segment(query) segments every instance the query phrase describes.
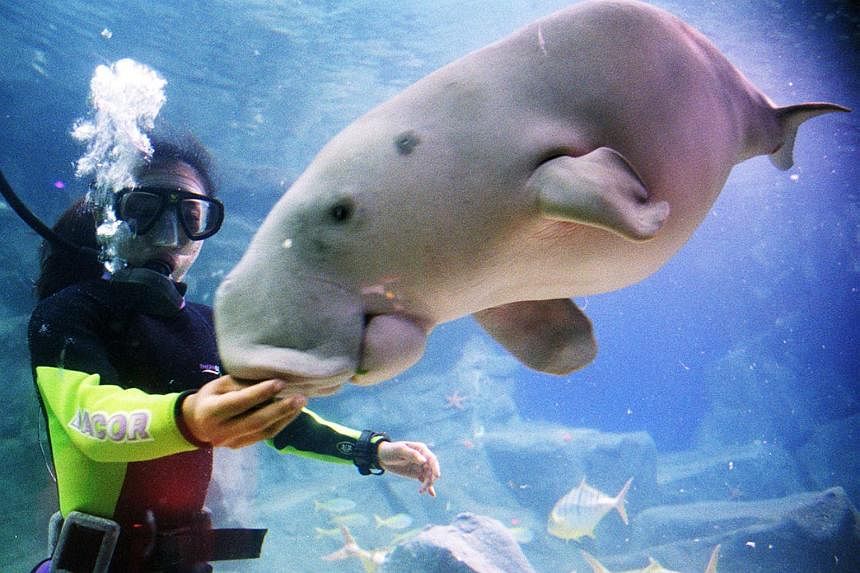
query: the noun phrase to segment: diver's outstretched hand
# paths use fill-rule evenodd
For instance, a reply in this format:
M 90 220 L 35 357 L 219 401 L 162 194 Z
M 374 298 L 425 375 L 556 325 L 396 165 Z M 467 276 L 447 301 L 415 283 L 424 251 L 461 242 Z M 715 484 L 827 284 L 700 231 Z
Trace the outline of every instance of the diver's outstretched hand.
M 183 420 L 187 429 L 198 441 L 216 446 L 239 448 L 275 436 L 299 415 L 307 401 L 305 397 L 297 395 L 278 397 L 287 384 L 280 380 L 269 380 L 250 385 L 240 383 L 227 374 L 211 381 L 184 399 L 181 409 Z
M 427 493 L 435 498 L 436 494 L 433 484 L 440 476 L 440 468 L 438 460 L 426 444 L 420 442 L 400 441 L 391 442 L 381 441 L 378 448 L 378 457 L 380 468 L 410 478 L 418 480 L 422 483 L 418 493 Z

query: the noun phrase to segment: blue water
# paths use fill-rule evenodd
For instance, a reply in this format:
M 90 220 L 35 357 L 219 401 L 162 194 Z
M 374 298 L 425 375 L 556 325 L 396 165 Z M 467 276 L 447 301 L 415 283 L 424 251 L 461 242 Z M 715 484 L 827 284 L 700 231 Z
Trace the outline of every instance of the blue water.
M 209 300 L 218 281 L 237 259 L 256 225 L 324 143 L 357 116 L 434 69 L 568 3 L 554 0 L 386 2 L 353 0 L 264 2 L 254 0 L 174 3 L 3 0 L 0 17 L 0 167 L 22 196 L 45 220 L 52 221 L 83 189 L 71 164 L 83 151 L 68 135 L 73 122 L 87 113 L 88 82 L 96 65 L 130 57 L 151 66 L 168 80 L 163 118 L 193 131 L 213 152 L 229 218 L 222 233 L 211 240 L 192 273 L 192 291 L 199 300 Z M 577 301 L 594 323 L 600 351 L 593 365 L 564 379 L 516 369 L 515 399 L 523 418 L 611 432 L 648 431 L 662 453 L 691 449 L 706 439 L 699 421 L 708 417 L 721 387 L 749 401 L 749 418 L 782 413 L 783 423 L 756 426 L 754 419 L 709 417 L 713 424 L 741 419 L 741 427 L 721 427 L 723 442 L 760 440 L 798 449 L 819 424 L 860 415 L 860 154 L 860 112 L 816 118 L 800 130 L 792 170 L 780 173 L 763 157 L 736 166 L 717 204 L 687 245 L 657 275 L 624 290 Z M 656 2 L 704 31 L 744 73 L 779 105 L 827 99 L 860 111 L 860 19 L 849 1 L 812 2 Z M 0 210 L 1 259 L 7 284 L 3 294 L 0 363 L 16 376 L 5 399 L 15 407 L 1 427 L 3 440 L 31 439 L 33 405 L 26 365 L 23 321 L 33 304 L 28 284 L 37 274 L 37 239 L 6 210 Z M 444 374 L 456 362 L 465 341 L 485 335 L 466 319 L 436 328 L 423 361 L 406 375 Z M 0 480 L 8 489 L 23 479 L 18 467 L 2 465 Z M 2 539 L 23 540 L 15 525 L 0 520 Z M 41 506 L 51 506 L 48 481 L 38 494 Z M 857 448 L 843 453 L 856 467 Z M 33 479 L 46 480 L 42 467 Z

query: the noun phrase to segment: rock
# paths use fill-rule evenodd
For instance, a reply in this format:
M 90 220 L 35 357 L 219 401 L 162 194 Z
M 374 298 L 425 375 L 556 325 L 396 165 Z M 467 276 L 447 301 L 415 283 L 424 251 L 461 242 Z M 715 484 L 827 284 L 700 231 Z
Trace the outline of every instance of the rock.
M 617 434 L 522 419 L 513 400 L 515 382 L 510 361 L 479 338 L 465 342 L 452 367 L 441 374 L 416 372 L 376 386 L 346 389 L 332 398 L 313 402 L 312 408 L 326 418 L 349 426 L 389 431 L 395 439 L 427 441 L 442 462 L 443 478 L 437 483 L 438 498 L 417 495 L 415 482 L 392 476 L 361 478 L 351 465 L 337 466 L 278 454 L 267 448 L 249 449 L 239 462 L 225 464 L 221 455 L 218 485 L 224 495 L 219 526 L 269 526 L 268 550 L 259 570 L 354 571 L 357 561 L 323 562 L 322 557 L 342 546 L 334 518 L 346 518 L 359 545 L 368 550 L 389 550 L 396 532 L 373 526 L 373 515 L 410 514 L 419 536 L 395 546 L 380 573 L 535 571 L 590 571 L 579 551 L 586 548 L 612 571 L 643 568 L 651 555 L 669 570 L 701 573 L 715 544 L 723 543 L 719 573 L 778 571 L 860 571 L 847 548 L 856 542 L 854 510 L 841 490 L 760 502 L 751 500 L 795 494 L 813 483 L 827 485 L 856 483 L 858 473 L 832 473 L 835 458 L 851 469 L 852 436 L 856 435 L 857 419 L 834 422 L 811 434 L 795 460 L 784 442 L 753 440 L 742 443 L 727 434 L 706 440 L 694 451 L 659 456 L 652 438 L 643 432 Z M 597 526 L 595 539 L 561 540 L 546 534 L 546 520 L 553 504 L 583 478 L 608 495 L 615 495 L 631 475 L 634 479 L 628 498 L 629 527 L 612 511 Z M 316 510 L 316 502 L 338 497 L 356 501 L 356 508 L 342 516 Z M 511 533 L 527 532 L 531 540 L 518 546 Z M 744 420 L 748 413 L 723 411 L 721 424 L 736 415 Z M 779 370 L 758 365 L 772 377 Z M 712 429 L 730 433 L 731 426 Z
M 655 495 L 657 454 L 654 442 L 646 432 L 624 433 L 605 433 L 588 429 L 577 429 L 549 423 L 530 422 L 509 425 L 505 430 L 489 432 L 480 439 L 498 481 L 510 484 L 521 504 L 534 508 L 545 508 L 547 516 L 554 503 L 580 482 L 583 477 L 592 485 L 608 495 L 615 495 L 629 477 L 635 479 L 628 499 L 631 507 L 642 506 L 642 501 Z
M 348 386 L 322 403 L 314 403 L 314 409 L 328 418 L 353 427 L 366 427 L 369 423 L 376 429 L 382 429 L 399 439 L 417 439 L 439 445 L 473 439 L 475 434 L 498 427 L 504 427 L 520 418 L 513 399 L 515 380 L 511 375 L 518 364 L 514 359 L 491 348 L 488 341 L 476 337 L 468 340 L 464 345 L 461 356 L 451 368 L 442 374 L 422 374 L 399 377 L 381 384 L 366 387 Z M 372 418 L 368 419 L 368 403 L 373 404 Z
M 842 488 L 836 487 L 820 492 L 803 493 L 777 499 L 751 502 L 706 502 L 682 505 L 652 507 L 640 513 L 632 521 L 632 545 L 637 550 L 622 556 L 599 558 L 610 569 L 640 566 L 651 555 L 671 569 L 700 570 L 705 555 L 716 543 L 722 545 L 718 571 L 725 572 L 763 573 L 777 571 L 798 571 L 844 573 L 860 571 L 860 516 Z
M 626 497 L 629 516 L 657 500 L 656 479 L 656 445 L 646 432 L 624 433 L 608 433 L 539 422 L 521 422 L 493 432 L 488 432 L 477 442 L 485 452 L 496 482 L 505 484 L 520 506 L 529 509 L 539 521 L 539 530 L 545 531 L 548 516 L 555 503 L 577 485 L 585 477 L 589 484 L 610 496 L 616 496 L 628 478 L 633 477 L 633 483 Z M 622 551 L 624 540 L 628 535 L 627 527 L 613 510 L 595 529 L 596 543 L 601 551 L 612 552 Z M 552 537 L 546 537 L 529 545 L 530 556 L 534 560 L 538 554 L 557 553 L 570 544 Z
M 451 525 L 429 527 L 407 542 L 396 547 L 382 566 L 381 573 L 533 573 L 534 571 L 509 531 L 497 520 L 483 516 L 462 512 L 452 520 Z
M 719 501 L 746 501 L 774 497 L 780 497 L 804 491 L 795 461 L 784 449 L 777 445 L 756 442 L 742 446 L 687 451 L 660 456 L 657 472 L 657 480 L 663 504 L 679 504 L 710 500 Z
M 704 377 L 711 409 L 700 422 L 697 437 L 698 447 L 740 446 L 757 441 L 793 446 L 798 437 L 807 435 L 818 421 L 814 406 L 815 402 L 810 385 L 805 383 L 806 377 L 798 371 L 799 366 L 781 356 L 773 356 L 772 349 L 782 346 L 777 342 L 769 339 L 746 341 L 723 357 Z
M 860 456 L 856 455 L 857 445 L 860 438 L 860 414 L 819 425 L 808 440 L 796 453 L 800 467 L 814 487 L 822 489 L 838 485 L 842 486 L 855 504 L 860 503 Z

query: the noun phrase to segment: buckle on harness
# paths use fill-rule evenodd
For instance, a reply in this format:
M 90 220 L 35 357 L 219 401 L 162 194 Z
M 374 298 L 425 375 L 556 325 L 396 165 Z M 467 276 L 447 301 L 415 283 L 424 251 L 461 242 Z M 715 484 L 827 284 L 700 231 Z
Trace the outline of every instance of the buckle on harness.
M 52 570 L 58 573 L 88 571 L 95 573 L 104 573 L 108 571 L 120 531 L 120 525 L 112 520 L 75 511 L 71 511 L 64 520 L 52 559 Z

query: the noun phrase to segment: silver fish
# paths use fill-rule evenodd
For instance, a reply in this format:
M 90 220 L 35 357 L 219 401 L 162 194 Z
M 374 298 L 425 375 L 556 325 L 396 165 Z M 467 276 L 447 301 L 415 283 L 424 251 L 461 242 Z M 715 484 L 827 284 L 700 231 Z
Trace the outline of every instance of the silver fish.
M 551 535 L 564 539 L 572 539 L 576 540 L 584 536 L 594 537 L 594 528 L 610 510 L 616 509 L 624 523 L 628 525 L 628 519 L 624 505 L 626 495 L 634 478 L 630 477 L 616 497 L 610 497 L 588 484 L 584 477 L 581 483 L 558 501 L 550 513 L 547 530 Z

